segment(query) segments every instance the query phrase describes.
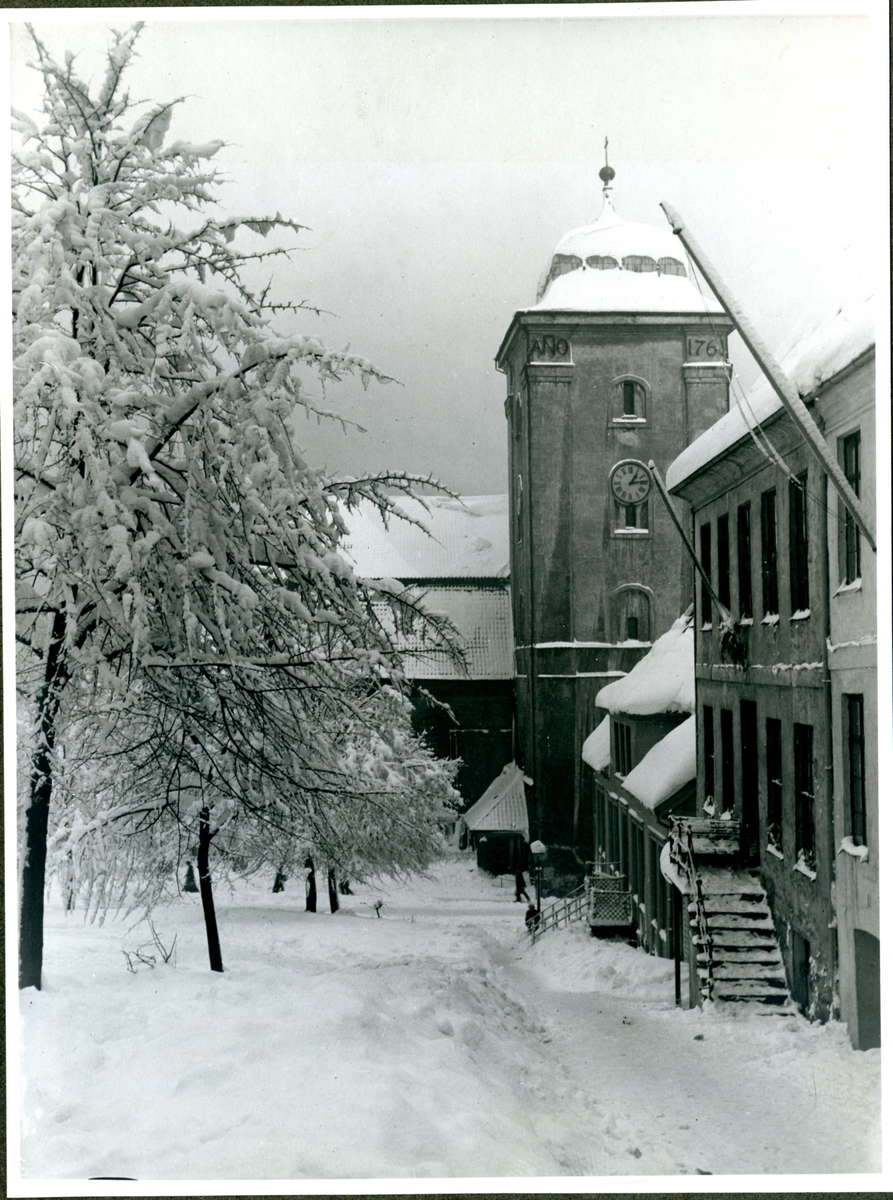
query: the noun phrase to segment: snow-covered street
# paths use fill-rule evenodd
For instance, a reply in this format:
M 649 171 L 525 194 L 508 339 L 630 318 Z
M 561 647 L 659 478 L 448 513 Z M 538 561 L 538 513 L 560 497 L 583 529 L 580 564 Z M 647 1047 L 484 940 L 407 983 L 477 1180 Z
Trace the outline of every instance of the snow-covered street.
M 800 1018 L 731 1018 L 674 1008 L 672 965 L 621 945 L 595 942 L 584 925 L 564 929 L 530 949 L 520 929 L 524 905 L 514 904 L 511 885 L 482 875 L 468 856 L 440 863 L 429 879 L 356 890 L 339 914 L 305 914 L 302 884 L 291 881 L 282 895 L 242 884 L 234 895 L 217 894 L 225 975 L 209 973 L 198 897 L 188 897 L 153 918 L 164 943 L 177 936 L 176 965 L 128 971 L 123 953 L 150 940 L 147 925 L 108 921 L 103 927 L 85 925 L 54 901 L 48 911 L 45 990 L 22 992 L 25 1088 L 22 1173 L 25 1180 L 125 1176 L 145 1180 L 296 1180 L 859 1172 L 880 1170 L 880 1052 L 853 1053 L 842 1026 L 812 1026 Z

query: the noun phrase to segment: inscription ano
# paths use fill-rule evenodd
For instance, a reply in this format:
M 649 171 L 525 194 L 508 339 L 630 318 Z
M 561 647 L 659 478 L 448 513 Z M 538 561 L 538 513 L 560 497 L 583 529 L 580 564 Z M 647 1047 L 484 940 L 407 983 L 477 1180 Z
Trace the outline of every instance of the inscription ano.
M 570 342 L 565 338 L 552 335 L 541 335 L 531 339 L 528 345 L 527 362 L 570 362 Z

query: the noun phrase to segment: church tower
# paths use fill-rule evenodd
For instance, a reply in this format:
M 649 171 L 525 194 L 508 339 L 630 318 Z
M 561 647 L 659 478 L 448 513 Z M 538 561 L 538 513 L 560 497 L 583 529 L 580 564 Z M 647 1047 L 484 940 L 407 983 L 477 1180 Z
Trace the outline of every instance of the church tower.
M 692 441 L 729 409 L 727 338 L 733 324 L 715 299 L 701 291 L 680 240 L 669 229 L 625 221 L 614 210 L 610 197 L 613 169 L 602 167 L 603 207 L 599 220 L 562 237 L 541 283 L 535 306 L 516 311 L 497 355 L 497 367 L 506 375 L 511 535 L 511 579 L 515 643 L 518 732 L 517 760 L 527 777 L 532 836 L 551 846 L 575 846 L 587 858 L 591 852 L 591 801 L 582 797 L 581 749 L 596 722 L 595 696 L 603 685 L 628 671 L 691 602 L 689 564 L 683 561 L 679 537 L 646 468 L 651 459 L 661 471 Z

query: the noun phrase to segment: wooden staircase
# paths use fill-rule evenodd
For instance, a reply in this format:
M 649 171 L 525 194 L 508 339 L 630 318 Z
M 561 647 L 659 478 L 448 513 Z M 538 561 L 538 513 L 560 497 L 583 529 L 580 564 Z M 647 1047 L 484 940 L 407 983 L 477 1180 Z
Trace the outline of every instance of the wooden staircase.
M 738 854 L 738 822 L 674 819 L 670 840 L 670 858 L 675 868 L 688 878 L 690 889 L 689 913 L 692 930 L 692 942 L 696 955 L 700 1000 L 750 1006 L 784 1015 L 794 1014 L 767 896 L 757 878 L 748 869 L 734 865 Z

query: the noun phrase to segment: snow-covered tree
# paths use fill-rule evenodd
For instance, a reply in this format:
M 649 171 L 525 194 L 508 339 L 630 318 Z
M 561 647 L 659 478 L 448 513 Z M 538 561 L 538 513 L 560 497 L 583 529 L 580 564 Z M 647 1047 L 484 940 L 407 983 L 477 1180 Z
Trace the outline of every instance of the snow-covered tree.
M 256 856 L 264 837 L 291 853 L 310 843 L 327 860 L 390 870 L 423 864 L 450 793 L 449 776 L 408 734 L 400 664 L 381 604 L 409 608 L 434 642 L 451 643 L 450 628 L 391 587 L 358 582 L 340 549 L 345 513 L 363 499 L 399 520 L 393 494 L 426 482 L 400 473 L 340 482 L 311 468 L 295 443 L 290 419 L 298 408 L 314 409 L 307 377 L 332 382 L 351 372 L 368 381 L 389 382 L 368 360 L 279 327 L 301 305 L 279 304 L 245 280 L 257 265 L 288 250 L 256 239 L 295 234 L 301 226 L 282 217 L 236 218 L 215 215 L 219 180 L 208 163 L 223 143 L 166 142 L 175 103 L 134 106 L 122 84 L 140 28 L 114 35 L 99 90 L 79 78 L 71 55 L 58 64 L 35 36 L 35 55 L 44 82 L 43 124 L 15 113 L 19 139 L 13 155 L 13 260 L 17 625 L 20 685 L 30 758 L 22 821 L 20 986 L 40 986 L 47 837 L 55 782 L 66 756 L 92 746 L 102 774 L 80 817 L 71 789 L 55 843 L 74 870 L 88 839 L 119 854 L 121 827 L 153 839 L 163 861 L 168 826 L 187 838 L 242 839 Z

